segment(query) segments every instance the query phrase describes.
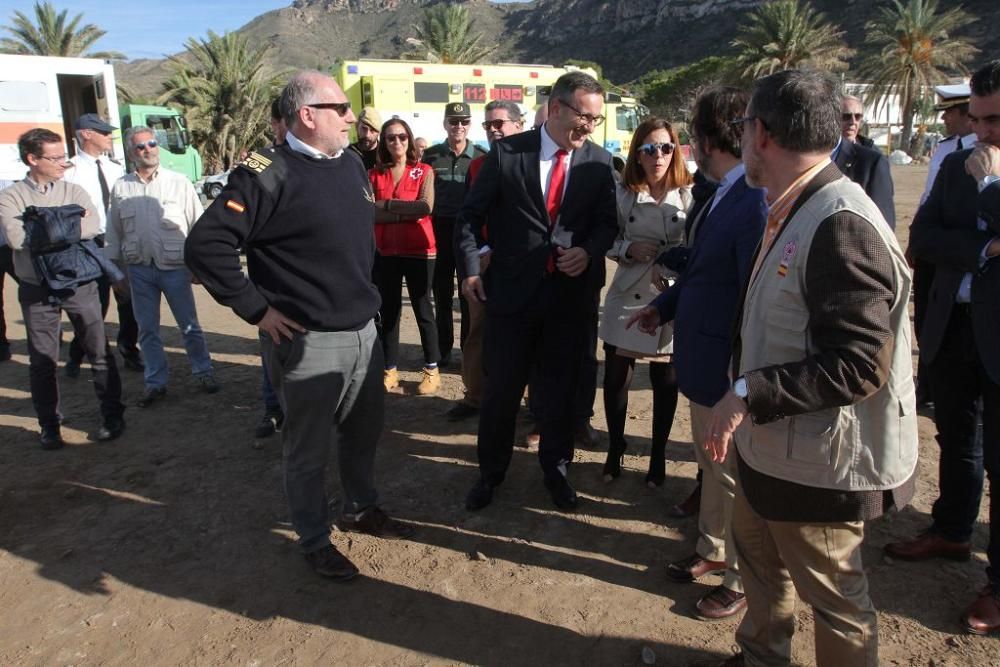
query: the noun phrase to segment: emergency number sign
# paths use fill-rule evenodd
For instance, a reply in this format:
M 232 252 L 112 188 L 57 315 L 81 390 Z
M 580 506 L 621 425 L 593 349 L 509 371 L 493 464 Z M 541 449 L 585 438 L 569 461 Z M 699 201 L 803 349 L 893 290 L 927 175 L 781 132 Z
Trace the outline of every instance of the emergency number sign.
M 463 84 L 463 93 L 464 101 L 468 103 L 483 103 L 494 100 L 500 100 L 516 102 L 523 102 L 523 88 L 518 85 L 505 85 L 499 84 L 487 89 L 486 84 Z

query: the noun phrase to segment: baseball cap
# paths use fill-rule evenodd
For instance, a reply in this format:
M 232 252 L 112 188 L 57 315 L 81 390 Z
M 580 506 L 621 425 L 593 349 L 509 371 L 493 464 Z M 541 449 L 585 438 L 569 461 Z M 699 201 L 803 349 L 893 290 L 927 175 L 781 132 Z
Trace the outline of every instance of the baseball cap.
M 360 112 L 357 117 L 358 122 L 368 126 L 376 131 L 380 131 L 382 126 L 382 121 L 380 115 L 374 107 L 366 106 Z
M 471 109 L 468 104 L 461 102 L 454 102 L 446 105 L 445 110 L 445 117 L 471 117 Z
M 81 130 L 88 129 L 106 133 L 112 132 L 118 128 L 104 121 L 98 114 L 92 113 L 88 113 L 80 116 L 77 120 L 75 126 L 76 130 Z

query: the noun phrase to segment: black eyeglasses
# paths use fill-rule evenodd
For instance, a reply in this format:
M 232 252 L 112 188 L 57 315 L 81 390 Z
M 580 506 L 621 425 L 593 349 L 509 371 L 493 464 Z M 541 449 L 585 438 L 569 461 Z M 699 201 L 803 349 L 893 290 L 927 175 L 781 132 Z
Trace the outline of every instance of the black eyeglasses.
M 671 155 L 675 149 L 675 145 L 670 142 L 663 142 L 659 143 L 651 143 L 643 144 L 638 147 L 638 151 L 644 153 L 646 156 L 653 157 L 659 153 L 666 157 Z
M 448 123 L 452 126 L 456 126 L 460 125 L 465 126 L 469 126 L 471 123 L 471 118 L 449 118 Z
M 331 109 L 336 111 L 340 117 L 346 116 L 351 110 L 351 106 L 350 102 L 337 103 L 333 102 L 321 103 L 316 103 L 304 104 L 303 106 L 311 107 L 317 109 Z
M 842 113 L 842 121 L 847 122 L 852 122 L 850 121 L 859 122 L 863 119 L 863 113 Z
M 64 154 L 59 156 L 49 156 L 41 155 L 36 157 L 47 160 L 56 164 L 63 164 L 69 162 L 69 158 L 68 154 Z
M 488 131 L 492 129 L 498 131 L 502 129 L 505 123 L 515 123 L 519 122 L 509 119 L 494 119 L 496 120 L 486 121 L 481 124 L 484 130 Z
M 145 149 L 152 149 L 158 147 L 158 141 L 154 139 L 146 142 L 141 142 L 133 145 L 132 148 L 137 151 L 141 151 Z
M 559 100 L 560 103 L 572 110 L 585 125 L 591 125 L 595 127 L 599 126 L 605 122 L 606 117 L 602 115 L 593 115 L 584 113 L 579 110 L 567 102 Z

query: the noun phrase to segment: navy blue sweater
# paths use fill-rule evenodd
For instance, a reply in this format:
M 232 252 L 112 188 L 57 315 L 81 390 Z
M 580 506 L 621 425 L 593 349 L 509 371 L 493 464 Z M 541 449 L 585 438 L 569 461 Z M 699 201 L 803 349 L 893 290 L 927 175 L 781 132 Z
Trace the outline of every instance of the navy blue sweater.
M 185 246 L 185 262 L 217 301 L 232 308 L 241 318 L 256 325 L 270 305 L 307 328 L 318 331 L 359 331 L 374 317 L 380 305 L 379 293 L 371 278 L 375 252 L 373 199 L 369 182 L 358 155 L 346 150 L 338 159 L 317 160 L 280 145 L 255 153 L 231 173 L 226 188 L 193 227 Z M 238 251 L 246 251 L 249 278 L 242 272 Z

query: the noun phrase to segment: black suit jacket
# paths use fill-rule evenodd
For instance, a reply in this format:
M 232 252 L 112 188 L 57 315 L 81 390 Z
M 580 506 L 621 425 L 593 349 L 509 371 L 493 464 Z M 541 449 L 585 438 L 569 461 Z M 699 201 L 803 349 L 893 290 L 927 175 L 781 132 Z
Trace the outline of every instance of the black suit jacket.
M 914 257 L 935 264 L 935 277 L 931 287 L 923 329 L 920 334 L 921 355 L 931 362 L 940 348 L 945 335 L 953 304 L 964 274 L 972 272 L 971 307 L 977 350 L 987 373 L 996 383 L 1000 382 L 1000 259 L 993 257 L 980 266 L 981 254 L 996 232 L 978 230 L 977 223 L 979 202 L 995 216 L 1000 215 L 1000 202 L 990 186 L 980 195 L 975 180 L 965 172 L 965 162 L 972 149 L 954 152 L 945 158 L 927 199 L 917 212 L 910 230 L 910 248 Z
M 841 144 L 835 162 L 844 174 L 863 188 L 882 213 L 891 228 L 895 229 L 894 188 L 888 160 L 881 151 L 844 140 Z
M 979 214 L 988 223 L 989 229 L 1000 236 L 1000 180 L 992 184 L 981 192 L 979 196 Z
M 540 180 L 539 159 L 541 144 L 540 129 L 513 135 L 496 142 L 468 193 L 458 216 L 455 229 L 456 263 L 461 278 L 479 274 L 479 248 L 486 242 L 481 236 L 481 231 L 488 218 L 488 242 L 493 251 L 489 269 L 483 280 L 487 296 L 487 308 L 495 312 L 512 313 L 521 310 L 534 296 L 543 280 L 556 280 L 560 291 L 559 303 L 573 309 L 593 311 L 593 294 L 604 282 L 604 256 L 617 235 L 617 215 L 611 153 L 589 141 L 573 153 L 568 173 L 569 181 L 561 204 L 559 224 L 572 234 L 571 246 L 584 248 L 591 259 L 587 269 L 579 277 L 571 278 L 559 272 L 547 277 L 546 264 L 555 251 Z

